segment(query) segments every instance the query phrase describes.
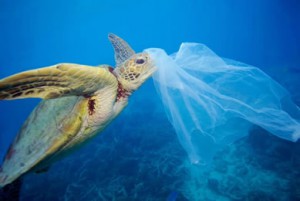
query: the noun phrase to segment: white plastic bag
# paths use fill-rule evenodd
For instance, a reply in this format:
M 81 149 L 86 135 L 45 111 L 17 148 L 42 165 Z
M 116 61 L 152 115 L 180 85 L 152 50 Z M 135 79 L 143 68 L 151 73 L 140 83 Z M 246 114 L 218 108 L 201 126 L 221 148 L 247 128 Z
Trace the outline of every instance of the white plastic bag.
M 169 120 L 175 129 L 179 140 L 183 147 L 186 151 L 192 163 L 199 164 L 204 164 L 208 162 L 216 151 L 223 146 L 229 144 L 242 137 L 248 134 L 251 125 L 255 124 L 265 129 L 271 133 L 281 138 L 292 141 L 297 141 L 300 137 L 300 110 L 291 100 L 288 92 L 280 85 L 259 69 L 254 67 L 237 62 L 223 59 L 218 56 L 203 44 L 193 43 L 183 43 L 178 52 L 168 56 L 163 49 L 151 48 L 146 50 L 154 60 L 158 68 L 157 72 L 153 76 L 156 88 L 162 99 Z

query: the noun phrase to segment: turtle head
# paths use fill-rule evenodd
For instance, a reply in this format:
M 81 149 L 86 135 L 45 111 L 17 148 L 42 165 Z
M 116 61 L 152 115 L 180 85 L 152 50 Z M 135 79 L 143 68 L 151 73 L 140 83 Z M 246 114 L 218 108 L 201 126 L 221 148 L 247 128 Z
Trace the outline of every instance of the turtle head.
M 124 40 L 113 34 L 109 34 L 109 39 L 113 46 L 115 54 L 116 66 L 114 73 L 117 77 L 123 88 L 131 92 L 135 90 L 144 83 L 147 78 L 148 78 L 155 72 L 156 68 L 148 53 L 135 53 L 132 49 Z
M 132 56 L 121 65 L 116 67 L 114 71 L 114 72 L 117 76 L 119 81 L 125 89 L 129 91 L 133 91 L 143 84 L 146 79 L 149 78 L 156 69 L 148 53 L 140 53 Z

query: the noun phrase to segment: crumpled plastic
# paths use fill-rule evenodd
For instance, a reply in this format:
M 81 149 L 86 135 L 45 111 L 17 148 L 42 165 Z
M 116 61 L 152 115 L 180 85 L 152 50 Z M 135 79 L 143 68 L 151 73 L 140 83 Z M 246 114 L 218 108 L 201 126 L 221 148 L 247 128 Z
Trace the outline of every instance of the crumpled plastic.
M 259 126 L 271 133 L 283 139 L 295 142 L 300 138 L 300 111 L 298 106 L 292 101 L 288 92 L 279 84 L 258 68 L 232 60 L 222 58 L 218 56 L 211 50 L 203 44 L 193 43 L 182 43 L 178 52 L 168 55 L 164 50 L 157 48 L 150 48 L 145 50 L 155 62 L 158 69 L 153 78 L 157 91 L 164 105 L 167 116 L 174 128 L 181 144 L 187 153 L 191 162 L 195 164 L 208 164 L 217 150 L 247 135 L 253 124 Z

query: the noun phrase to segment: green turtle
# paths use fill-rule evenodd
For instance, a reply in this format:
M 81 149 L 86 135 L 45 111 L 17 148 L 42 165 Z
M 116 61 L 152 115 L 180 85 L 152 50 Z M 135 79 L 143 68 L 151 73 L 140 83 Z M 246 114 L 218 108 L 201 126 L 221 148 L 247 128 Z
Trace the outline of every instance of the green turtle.
M 106 127 L 124 108 L 128 102 L 128 98 L 156 69 L 156 68 L 148 53 L 135 53 L 127 43 L 119 37 L 113 34 L 109 34 L 109 39 L 114 49 L 116 65 L 114 69 L 108 65 L 103 65 L 96 67 L 67 63 L 63 63 L 47 67 L 20 73 L 0 80 L 0 99 L 7 100 L 25 98 L 44 98 L 33 111 L 25 122 L 9 149 L 6 155 L 0 171 L 0 186 L 4 186 L 14 181 L 28 171 L 42 171 L 55 161 L 86 142 Z

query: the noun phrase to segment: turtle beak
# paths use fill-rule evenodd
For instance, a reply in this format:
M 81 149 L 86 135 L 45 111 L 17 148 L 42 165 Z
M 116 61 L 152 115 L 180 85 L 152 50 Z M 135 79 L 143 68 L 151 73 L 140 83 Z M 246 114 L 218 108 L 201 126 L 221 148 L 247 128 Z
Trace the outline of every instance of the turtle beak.
M 157 69 L 156 65 L 155 64 L 151 58 L 151 62 L 149 64 L 149 74 L 152 75 Z
M 154 60 L 148 52 L 143 52 L 146 53 L 149 59 L 148 60 L 148 74 L 152 75 L 157 69 L 157 65 L 156 67 L 155 62 Z
M 157 69 L 157 68 L 154 62 L 148 53 L 146 53 L 148 57 L 148 62 L 147 67 L 143 74 L 141 75 L 142 77 L 142 79 L 146 79 L 150 77 Z
M 147 80 L 151 75 L 152 77 L 152 74 L 158 69 L 154 66 L 150 66 L 152 67 L 148 69 L 150 70 L 144 72 L 140 77 L 140 80 L 144 80 L 143 81 Z

